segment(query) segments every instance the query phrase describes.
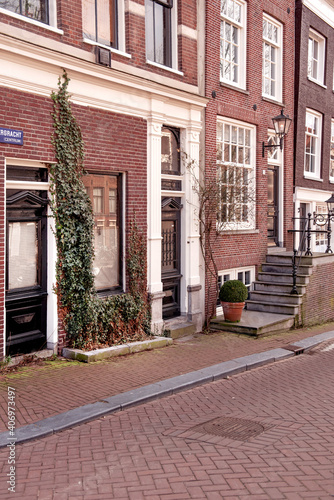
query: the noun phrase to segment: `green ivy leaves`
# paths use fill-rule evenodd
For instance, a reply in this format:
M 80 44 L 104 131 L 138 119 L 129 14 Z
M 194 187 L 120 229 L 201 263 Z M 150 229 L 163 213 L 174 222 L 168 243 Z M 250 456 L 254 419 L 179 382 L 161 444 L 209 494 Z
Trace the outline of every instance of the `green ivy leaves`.
M 83 349 L 103 345 L 110 345 L 139 339 L 150 333 L 150 309 L 147 297 L 147 286 L 146 282 L 147 270 L 146 248 L 144 236 L 139 230 L 134 216 L 130 226 L 127 265 L 129 284 L 129 294 L 116 295 L 105 299 L 97 298 L 92 270 L 94 255 L 93 231 L 94 221 L 92 206 L 81 178 L 85 175 L 84 164 L 84 145 L 80 129 L 72 112 L 68 90 L 69 79 L 65 70 L 58 82 L 58 92 L 51 93 L 54 109 L 52 114 L 54 131 L 52 142 L 57 162 L 50 169 L 52 202 L 51 206 L 55 222 L 55 233 L 57 248 L 56 281 L 55 291 L 58 297 L 60 315 L 70 344 Z

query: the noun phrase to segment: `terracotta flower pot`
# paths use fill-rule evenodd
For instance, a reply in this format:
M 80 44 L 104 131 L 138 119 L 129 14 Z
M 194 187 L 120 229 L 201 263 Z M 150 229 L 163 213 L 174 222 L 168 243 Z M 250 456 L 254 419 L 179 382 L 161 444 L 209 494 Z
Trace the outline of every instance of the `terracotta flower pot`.
M 221 301 L 221 304 L 223 308 L 224 316 L 225 320 L 231 322 L 239 322 L 241 318 L 243 307 L 244 309 L 245 302 L 236 303 L 226 302 Z

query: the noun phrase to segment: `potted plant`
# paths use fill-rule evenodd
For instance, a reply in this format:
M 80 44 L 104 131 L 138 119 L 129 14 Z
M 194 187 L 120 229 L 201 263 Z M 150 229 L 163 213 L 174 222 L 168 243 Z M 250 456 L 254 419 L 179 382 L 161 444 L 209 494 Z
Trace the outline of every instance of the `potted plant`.
M 224 283 L 220 289 L 219 296 L 223 309 L 224 315 L 225 320 L 231 322 L 239 322 L 241 318 L 242 313 L 248 294 L 248 289 L 241 281 L 237 280 L 229 280 Z

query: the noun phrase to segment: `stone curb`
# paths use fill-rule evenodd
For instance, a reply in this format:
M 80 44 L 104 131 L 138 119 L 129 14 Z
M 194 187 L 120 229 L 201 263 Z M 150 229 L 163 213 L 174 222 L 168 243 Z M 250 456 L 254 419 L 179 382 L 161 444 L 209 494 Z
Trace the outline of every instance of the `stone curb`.
M 89 351 L 85 351 L 73 348 L 65 348 L 62 350 L 62 354 L 65 358 L 79 361 L 88 362 L 98 361 L 110 358 L 139 352 L 152 349 L 164 347 L 173 343 L 173 339 L 165 337 L 155 337 L 149 340 L 136 342 Z
M 107 398 L 92 404 L 85 405 L 22 427 L 15 430 L 15 436 L 10 436 L 8 431 L 0 433 L 0 448 L 13 443 L 17 444 L 44 437 L 109 414 L 119 411 L 185 390 L 207 383 L 222 379 L 261 366 L 295 356 L 293 351 L 282 348 L 277 348 L 268 351 L 238 358 L 201 369 L 148 385 Z M 291 344 L 307 350 L 326 340 L 334 339 L 334 331 L 330 331 Z

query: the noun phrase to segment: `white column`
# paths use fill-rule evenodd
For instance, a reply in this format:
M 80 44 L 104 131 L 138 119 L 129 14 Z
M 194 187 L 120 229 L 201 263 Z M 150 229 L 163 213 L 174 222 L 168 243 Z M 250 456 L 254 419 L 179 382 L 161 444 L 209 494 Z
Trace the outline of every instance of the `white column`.
M 187 148 L 188 162 L 192 162 L 191 172 L 186 167 L 185 178 L 185 195 L 187 200 L 185 214 L 185 226 L 187 237 L 187 242 L 185 254 L 186 265 L 187 285 L 198 285 L 200 282 L 199 268 L 200 262 L 200 247 L 199 234 L 198 211 L 199 204 L 197 194 L 193 187 L 195 183 L 195 179 L 199 179 L 200 174 L 199 161 L 200 163 L 199 152 L 199 128 L 189 128 L 187 131 Z
M 161 273 L 161 132 L 162 122 L 152 118 L 148 120 L 148 282 L 149 292 L 153 293 L 162 291 Z

